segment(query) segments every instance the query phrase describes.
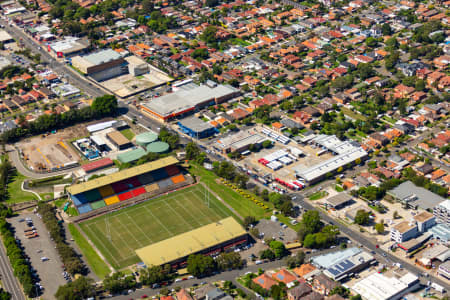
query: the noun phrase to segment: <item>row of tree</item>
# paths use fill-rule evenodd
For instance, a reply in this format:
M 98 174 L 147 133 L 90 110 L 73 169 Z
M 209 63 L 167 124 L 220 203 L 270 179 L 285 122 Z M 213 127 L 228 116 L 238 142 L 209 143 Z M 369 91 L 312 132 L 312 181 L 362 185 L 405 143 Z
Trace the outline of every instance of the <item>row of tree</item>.
M 246 188 L 248 180 L 249 180 L 248 176 L 245 175 L 237 171 L 235 167 L 234 167 L 232 163 L 225 161 L 218 162 L 216 161 L 214 162 L 213 163 L 213 172 L 218 176 L 233 182 L 237 184 L 241 188 Z
M 299 241 L 303 242 L 303 246 L 307 248 L 325 248 L 330 246 L 336 243 L 336 239 L 339 233 L 340 233 L 338 227 L 333 225 L 328 225 L 324 226 L 320 219 L 319 212 L 311 210 L 304 213 L 302 217 L 302 221 L 299 223 L 300 227 L 298 231 L 298 235 Z
M 223 271 L 233 269 L 239 269 L 244 266 L 244 262 L 238 253 L 234 252 L 227 253 L 223 252 L 214 260 L 211 256 L 207 256 L 200 254 L 196 254 L 188 256 L 187 265 L 187 269 L 190 274 L 199 278 L 211 275 L 214 271 Z
M 104 95 L 95 99 L 90 107 L 85 107 L 81 109 L 73 109 L 67 112 L 60 114 L 42 115 L 34 121 L 30 122 L 25 121 L 18 127 L 7 131 L 2 134 L 1 139 L 4 142 L 14 142 L 27 135 L 35 135 L 44 133 L 52 130 L 67 127 L 82 122 L 100 118 L 114 116 L 116 113 L 118 105 L 116 97 L 112 95 Z
M 13 174 L 13 168 L 9 160 L 5 159 L 3 163 L 0 164 L 0 201 L 2 202 L 8 199 L 9 196 L 7 186 L 10 179 Z
M 55 212 L 55 208 L 51 205 L 47 203 L 43 202 L 38 202 L 38 211 L 41 216 L 44 223 L 51 237 L 56 245 L 56 248 L 63 263 L 69 273 L 73 275 L 76 274 L 82 274 L 86 273 L 86 269 L 84 264 L 78 255 L 73 248 L 66 243 L 66 239 L 64 230 L 57 218 Z

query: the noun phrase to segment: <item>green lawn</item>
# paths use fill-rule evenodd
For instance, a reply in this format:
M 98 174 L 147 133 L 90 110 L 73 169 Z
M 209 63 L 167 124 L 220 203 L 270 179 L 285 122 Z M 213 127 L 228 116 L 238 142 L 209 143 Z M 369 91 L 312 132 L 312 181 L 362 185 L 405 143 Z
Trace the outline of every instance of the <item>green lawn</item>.
M 110 273 L 110 269 L 88 242 L 82 234 L 78 230 L 74 224 L 68 224 L 68 227 L 73 239 L 74 239 L 86 258 L 87 262 L 93 271 L 98 277 L 102 279 Z
M 135 135 L 131 129 L 124 129 L 126 130 L 122 130 L 121 132 L 127 139 L 131 141 L 134 137 Z
M 239 214 L 243 217 L 251 215 L 257 217 L 255 218 L 260 219 L 271 215 L 271 209 L 267 211 L 249 199 L 240 194 L 236 191 L 229 187 L 221 183 L 217 182 L 219 178 L 214 173 L 196 165 L 192 164 L 190 169 L 190 173 L 201 177 L 201 181 L 208 185 L 210 189 L 214 191 L 218 195 L 225 201 Z M 264 202 L 269 208 L 273 208 L 272 204 L 268 202 Z
M 320 191 L 316 192 L 309 196 L 309 200 L 318 200 L 322 198 L 323 198 L 328 195 L 328 192 L 324 191 Z
M 366 117 L 361 114 L 354 112 L 351 110 L 345 107 L 342 107 L 340 108 L 343 113 L 349 117 L 356 120 L 366 121 L 367 119 Z
M 335 190 L 338 192 L 342 192 L 345 190 L 339 185 L 335 185 Z
M 140 261 L 136 255 L 135 250 L 211 223 L 232 215 L 228 208 L 210 194 L 209 199 L 209 205 L 205 198 L 206 189 L 201 185 L 196 185 L 191 187 L 152 199 L 137 205 L 123 209 L 80 223 L 80 227 L 87 235 L 113 267 L 120 269 Z
M 38 200 L 37 196 L 32 193 L 24 191 L 22 191 L 21 187 L 22 183 L 27 177 L 17 172 L 12 177 L 8 185 L 8 193 L 9 197 L 7 201 L 7 203 L 17 203 L 29 201 Z

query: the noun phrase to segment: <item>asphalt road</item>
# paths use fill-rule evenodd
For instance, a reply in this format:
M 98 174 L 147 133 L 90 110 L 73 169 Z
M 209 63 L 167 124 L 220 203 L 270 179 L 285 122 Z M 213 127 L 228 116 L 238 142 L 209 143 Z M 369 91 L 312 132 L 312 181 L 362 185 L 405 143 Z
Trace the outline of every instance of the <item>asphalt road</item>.
M 17 279 L 14 275 L 13 271 L 8 258 L 7 258 L 5 249 L 4 248 L 3 243 L 0 243 L 0 269 L 1 281 L 4 289 L 12 295 L 12 299 L 16 300 L 26 300 L 26 299 L 23 293 L 20 285 Z

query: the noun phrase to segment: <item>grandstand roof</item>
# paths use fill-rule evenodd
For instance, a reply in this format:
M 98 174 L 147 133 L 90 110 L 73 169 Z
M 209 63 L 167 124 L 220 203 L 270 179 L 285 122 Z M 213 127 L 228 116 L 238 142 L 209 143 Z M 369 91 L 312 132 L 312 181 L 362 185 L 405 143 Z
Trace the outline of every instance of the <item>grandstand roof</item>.
M 229 217 L 204 226 L 145 247 L 136 250 L 135 252 L 144 263 L 148 266 L 156 266 L 168 263 L 222 243 L 235 238 L 245 235 L 247 233 L 238 222 L 233 219 L 233 217 Z
M 73 195 L 77 194 L 97 188 L 105 185 L 136 176 L 152 171 L 177 163 L 178 161 L 175 157 L 169 156 L 164 158 L 141 165 L 118 172 L 89 181 L 71 186 L 67 188 L 68 192 Z

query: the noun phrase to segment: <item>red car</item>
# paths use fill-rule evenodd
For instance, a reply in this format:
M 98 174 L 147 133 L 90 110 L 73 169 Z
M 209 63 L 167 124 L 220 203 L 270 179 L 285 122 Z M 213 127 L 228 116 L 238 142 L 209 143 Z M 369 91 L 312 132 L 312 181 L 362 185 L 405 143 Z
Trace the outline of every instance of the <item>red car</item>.
M 149 297 L 146 295 L 142 295 L 141 298 L 144 299 Z

